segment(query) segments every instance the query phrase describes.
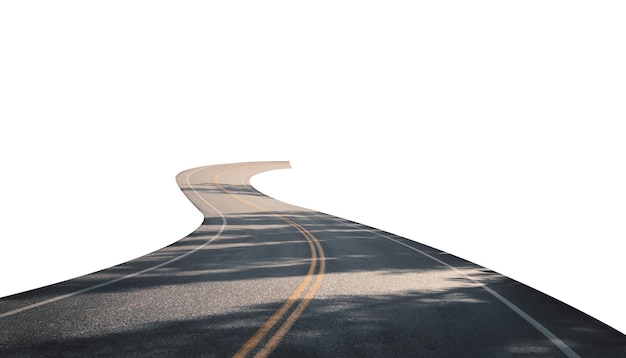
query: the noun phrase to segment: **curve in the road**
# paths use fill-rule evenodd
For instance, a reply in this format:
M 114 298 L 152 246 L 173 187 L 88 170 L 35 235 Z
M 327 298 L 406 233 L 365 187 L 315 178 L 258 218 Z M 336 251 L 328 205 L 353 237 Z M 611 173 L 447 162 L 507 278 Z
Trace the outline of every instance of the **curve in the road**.
M 305 309 L 321 285 L 324 276 L 325 268 L 325 257 L 323 249 L 318 239 L 312 234 L 300 225 L 284 216 L 272 212 L 266 208 L 244 199 L 230 191 L 220 184 L 220 176 L 229 171 L 227 170 L 214 175 L 213 182 L 223 191 L 236 200 L 279 219 L 294 227 L 305 238 L 309 245 L 311 255 L 309 269 L 301 283 L 286 300 L 283 304 L 255 333 L 234 355 L 233 358 L 243 358 L 260 343 L 268 333 L 288 312 L 293 305 L 299 300 L 304 292 L 304 296 L 299 303 L 283 323 L 269 339 L 265 345 L 254 356 L 260 358 L 266 357 L 275 349 Z M 242 177 L 242 185 L 250 189 L 248 183 L 249 177 Z M 310 283 L 315 274 L 316 277 L 311 286 Z
M 187 183 L 197 197 L 213 209 L 222 218 L 222 223 L 218 232 L 201 245 L 198 246 L 193 249 L 166 261 L 139 271 L 129 274 L 95 285 L 87 287 L 86 288 L 48 299 L 9 311 L 0 314 L 0 318 L 11 316 L 25 311 L 55 302 L 78 295 L 107 286 L 134 277 L 139 276 L 175 262 L 207 246 L 221 235 L 227 225 L 227 221 L 224 215 L 216 208 L 198 193 L 189 182 L 189 177 L 197 171 L 204 169 L 204 167 L 200 167 L 190 172 L 186 177 Z
M 278 345 L 308 305 L 319 288 L 323 280 L 325 269 L 325 258 L 323 249 L 316 237 L 299 224 L 281 215 L 274 213 L 260 205 L 254 204 L 240 197 L 220 184 L 220 176 L 236 168 L 230 168 L 217 173 L 213 177 L 214 184 L 231 197 L 251 207 L 269 214 L 285 222 L 295 228 L 305 238 L 309 245 L 311 254 L 309 270 L 301 282 L 283 304 L 232 357 L 237 358 L 244 357 L 259 344 L 278 322 L 282 320 L 296 302 L 300 301 L 280 326 L 267 340 L 265 344 L 254 356 L 260 358 L 267 357 Z M 38 302 L 0 314 L 0 318 L 6 317 L 94 290 L 134 277 L 147 273 L 177 261 L 205 247 L 220 237 L 228 223 L 226 217 L 214 206 L 204 198 L 198 192 L 190 182 L 190 177 L 206 167 L 200 167 L 189 172 L 185 179 L 188 186 L 200 200 L 213 209 L 223 221 L 217 233 L 202 244 L 180 255 L 166 261 L 142 270 L 111 280 L 79 290 Z M 242 185 L 253 191 L 249 184 L 249 176 L 242 177 Z
M 626 342 L 624 335 L 568 306 L 515 281 L 439 250 L 354 222 L 280 202 L 253 189 L 249 182 L 251 176 L 264 171 L 291 167 L 287 161 L 227 164 L 190 169 L 177 175 L 178 186 L 206 218 L 197 230 L 182 240 L 163 249 L 114 268 L 0 300 L 0 356 L 55 355 L 48 347 L 57 345 L 64 356 L 83 356 L 84 346 L 102 355 L 141 356 L 185 355 L 254 357 L 314 355 L 321 356 L 401 356 L 417 354 L 427 356 L 515 356 L 522 354 L 575 357 L 590 355 L 609 357 L 626 357 Z

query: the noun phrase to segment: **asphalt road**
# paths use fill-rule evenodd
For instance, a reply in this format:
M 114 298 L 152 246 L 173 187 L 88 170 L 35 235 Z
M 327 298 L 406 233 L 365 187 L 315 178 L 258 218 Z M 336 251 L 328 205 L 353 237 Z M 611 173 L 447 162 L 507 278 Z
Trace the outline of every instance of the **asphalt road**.
M 250 187 L 248 178 L 263 171 L 290 167 L 288 161 L 227 164 L 190 169 L 176 176 L 182 191 L 206 217 L 200 228 L 176 243 L 135 260 L 65 282 L 0 299 L 0 357 L 224 357 L 229 356 L 320 357 L 626 357 L 626 336 L 576 309 L 495 272 L 433 248 L 364 225 L 274 200 Z

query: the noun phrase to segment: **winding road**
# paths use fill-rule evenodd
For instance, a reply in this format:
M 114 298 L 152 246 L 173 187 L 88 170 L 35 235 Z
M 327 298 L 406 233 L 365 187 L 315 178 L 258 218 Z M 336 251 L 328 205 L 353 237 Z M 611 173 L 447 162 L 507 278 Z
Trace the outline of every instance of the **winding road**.
M 626 357 L 626 335 L 563 303 L 493 271 L 428 246 L 351 221 L 277 201 L 250 187 L 249 180 L 253 175 L 270 170 L 289 168 L 289 162 L 253 162 L 206 166 L 181 172 L 176 179 L 182 191 L 206 218 L 197 230 L 170 246 L 115 267 L 36 290 L 0 298 L 0 357 L 354 357 Z

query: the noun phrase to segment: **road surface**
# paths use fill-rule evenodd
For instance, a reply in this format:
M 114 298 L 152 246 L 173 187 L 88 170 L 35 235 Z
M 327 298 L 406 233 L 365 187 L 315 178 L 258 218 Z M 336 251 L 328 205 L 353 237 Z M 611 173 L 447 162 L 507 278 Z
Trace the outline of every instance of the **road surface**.
M 182 191 L 206 217 L 196 231 L 168 247 L 121 265 L 61 283 L 0 299 L 0 357 L 309 357 L 626 357 L 625 335 L 567 305 L 493 271 L 428 246 L 354 222 L 277 201 L 250 187 L 249 178 L 259 172 L 290 167 L 288 162 L 259 162 L 218 165 L 191 169 L 176 176 Z

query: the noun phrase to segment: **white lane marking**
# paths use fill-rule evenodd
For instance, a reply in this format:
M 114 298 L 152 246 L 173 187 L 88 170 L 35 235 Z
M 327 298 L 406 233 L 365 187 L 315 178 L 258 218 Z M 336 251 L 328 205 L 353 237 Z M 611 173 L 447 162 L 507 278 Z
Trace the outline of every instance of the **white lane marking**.
M 369 232 L 399 244 L 419 253 L 424 256 L 437 262 L 453 270 L 467 279 L 478 285 L 494 297 L 503 303 L 522 318 L 530 324 L 547 338 L 568 357 L 573 358 L 580 358 L 580 356 L 576 353 L 553 333 L 517 306 L 502 296 L 482 282 L 475 279 L 460 270 L 437 258 L 419 249 L 413 247 L 388 236 L 364 227 L 355 225 L 349 222 L 338 220 L 331 216 L 326 216 L 331 219 L 331 220 Z
M 108 281 L 73 292 L 29 305 L 0 314 L 0 318 L 7 317 L 25 311 L 51 303 L 87 292 L 93 290 L 116 283 L 123 280 L 144 274 L 179 260 L 205 247 L 220 236 L 228 223 L 224 215 L 216 208 L 202 197 L 191 185 L 189 181 L 189 177 L 196 172 L 207 167 L 200 167 L 190 172 L 186 177 L 186 181 L 189 186 L 198 197 L 218 213 L 222 220 L 222 225 L 217 233 L 203 244 L 197 247 L 192 250 L 164 262 L 137 272 L 130 274 Z

